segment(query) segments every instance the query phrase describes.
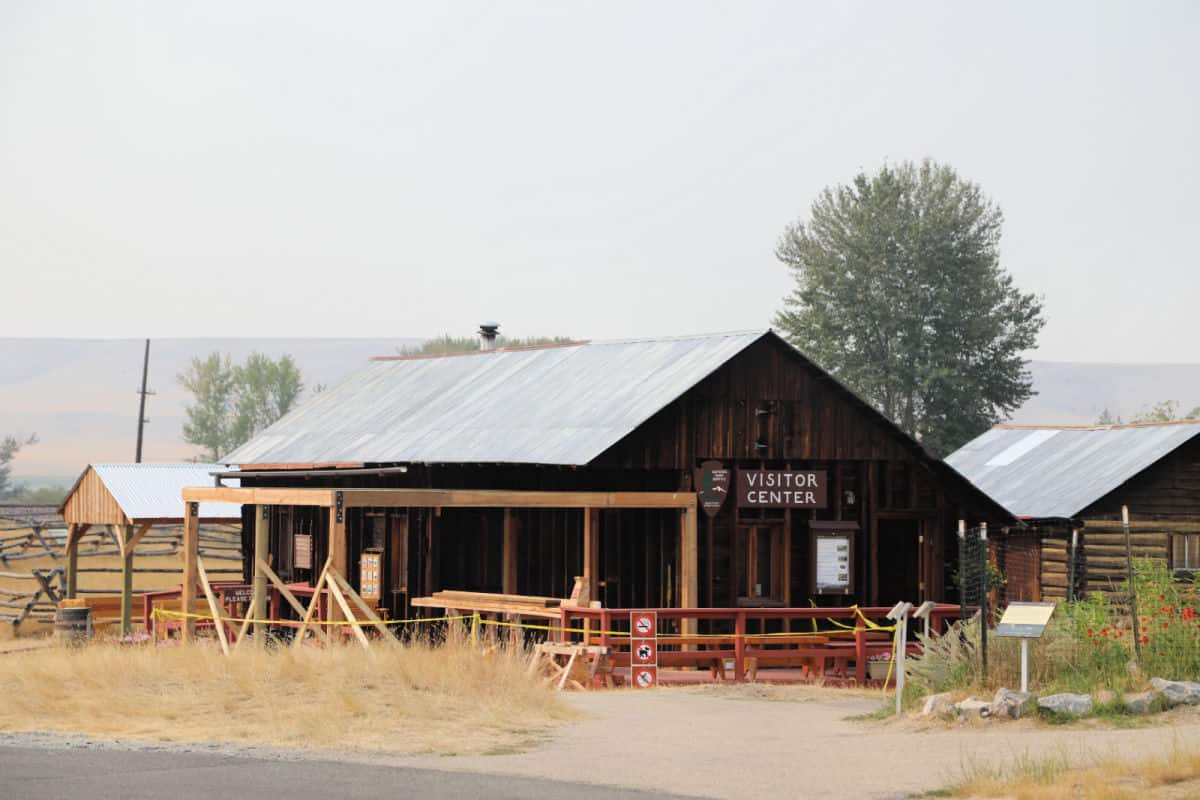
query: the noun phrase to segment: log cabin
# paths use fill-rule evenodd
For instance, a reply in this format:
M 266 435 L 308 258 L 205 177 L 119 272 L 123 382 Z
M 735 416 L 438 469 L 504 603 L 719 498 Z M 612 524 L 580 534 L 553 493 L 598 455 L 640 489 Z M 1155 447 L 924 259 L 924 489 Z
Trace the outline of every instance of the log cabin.
M 247 582 L 253 571 L 254 537 L 262 536 L 284 581 L 312 582 L 328 557 L 356 589 L 395 619 L 419 614 L 412 601 L 444 589 L 565 598 L 581 576 L 589 599 L 615 608 L 849 605 L 944 599 L 957 548 L 951 544 L 958 519 L 1015 525 L 1010 514 L 783 339 L 769 331 L 516 347 L 490 347 L 486 328 L 483 349 L 462 354 L 379 357 L 339 384 L 317 394 L 228 456 L 242 489 L 216 487 L 191 497 L 243 503 Z
M 996 426 L 946 458 L 951 465 L 1027 525 L 1023 530 L 1010 534 L 994 552 L 1008 576 L 1007 599 L 1065 599 L 1096 591 L 1113 592 L 1126 579 L 1127 565 L 1121 506 L 1128 506 L 1133 557 L 1152 559 L 1169 565 L 1179 577 L 1191 577 L 1200 566 L 1200 420 L 1100 426 Z

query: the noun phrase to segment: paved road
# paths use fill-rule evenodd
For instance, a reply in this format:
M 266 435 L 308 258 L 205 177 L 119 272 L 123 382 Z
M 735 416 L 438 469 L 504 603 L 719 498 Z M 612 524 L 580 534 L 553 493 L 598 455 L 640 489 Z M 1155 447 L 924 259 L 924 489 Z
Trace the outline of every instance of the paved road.
M 668 795 L 540 779 L 388 766 L 378 766 L 320 761 L 261 760 L 205 753 L 144 752 L 125 750 L 0 747 L 0 799 L 9 800 L 39 799 L 136 800 L 143 798 L 169 798 L 173 800 L 276 797 L 287 800 L 435 798 L 507 800 L 588 800 L 620 798 L 630 800 L 665 800 Z

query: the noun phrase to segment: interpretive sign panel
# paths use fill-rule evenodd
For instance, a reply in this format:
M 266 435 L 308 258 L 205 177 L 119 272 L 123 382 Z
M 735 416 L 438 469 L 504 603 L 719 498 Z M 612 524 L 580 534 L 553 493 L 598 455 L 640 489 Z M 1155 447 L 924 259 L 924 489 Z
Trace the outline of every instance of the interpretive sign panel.
M 995 636 L 1021 638 L 1040 638 L 1056 607 L 1055 602 L 1014 602 L 1009 604 L 995 630 Z

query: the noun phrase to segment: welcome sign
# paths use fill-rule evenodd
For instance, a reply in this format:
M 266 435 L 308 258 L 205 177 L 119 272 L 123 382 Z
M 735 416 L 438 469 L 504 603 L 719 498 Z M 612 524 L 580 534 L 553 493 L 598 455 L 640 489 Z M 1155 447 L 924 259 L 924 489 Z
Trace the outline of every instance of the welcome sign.
M 738 504 L 740 508 L 803 508 L 818 509 L 827 507 L 827 473 L 822 470 L 759 470 L 755 471 L 739 470 L 737 474 Z

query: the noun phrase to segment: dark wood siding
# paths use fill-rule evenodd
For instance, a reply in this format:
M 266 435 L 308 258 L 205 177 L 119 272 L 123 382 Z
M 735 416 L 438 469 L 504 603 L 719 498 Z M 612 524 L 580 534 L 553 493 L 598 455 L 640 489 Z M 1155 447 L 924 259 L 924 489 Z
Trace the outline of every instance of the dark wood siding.
M 764 338 L 747 349 L 596 459 L 592 465 L 640 469 L 690 469 L 702 458 L 792 460 L 912 460 L 919 457 L 915 447 L 852 396 L 779 342 Z M 760 440 L 766 448 L 755 447 Z

